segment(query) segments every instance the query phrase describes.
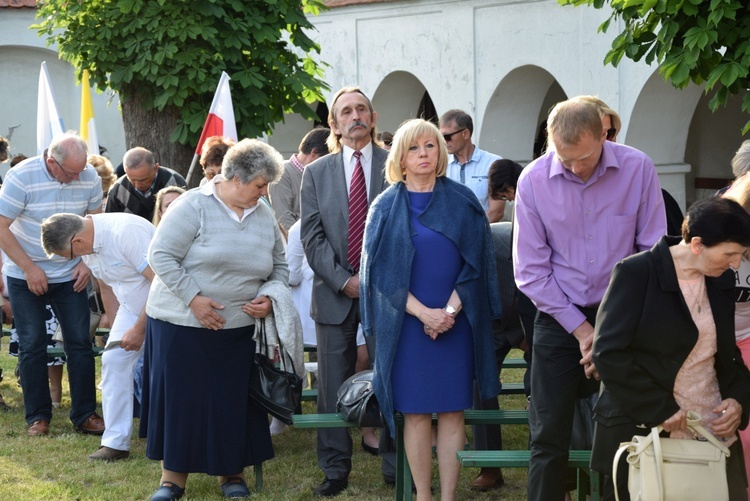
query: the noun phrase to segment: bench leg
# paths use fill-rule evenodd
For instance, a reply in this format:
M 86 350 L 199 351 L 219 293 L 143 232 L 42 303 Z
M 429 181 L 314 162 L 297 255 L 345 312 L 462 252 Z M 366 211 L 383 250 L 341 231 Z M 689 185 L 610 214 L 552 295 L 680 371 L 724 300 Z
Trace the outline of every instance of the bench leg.
M 599 471 L 589 470 L 590 480 L 590 491 L 591 501 L 600 501 L 601 497 L 601 483 Z
M 586 470 L 583 468 L 576 468 L 577 490 L 576 501 L 586 501 L 587 491 L 588 478 L 586 474 Z
M 264 487 L 263 483 L 262 464 L 263 463 L 259 463 L 254 466 L 255 480 L 255 487 L 257 492 L 262 492 Z

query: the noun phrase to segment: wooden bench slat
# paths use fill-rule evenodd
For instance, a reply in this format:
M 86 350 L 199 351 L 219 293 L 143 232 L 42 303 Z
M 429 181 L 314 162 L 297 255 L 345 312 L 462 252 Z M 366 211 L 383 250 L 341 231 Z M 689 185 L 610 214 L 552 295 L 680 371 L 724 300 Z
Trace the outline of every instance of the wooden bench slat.
M 295 414 L 293 417 L 294 426 L 298 428 L 328 428 L 351 427 L 356 427 L 356 424 L 346 421 L 342 415 L 338 414 Z
M 473 467 L 518 467 L 525 468 L 529 466 L 531 452 L 527 450 L 469 450 L 467 451 L 457 451 L 457 457 L 459 462 L 462 466 Z M 589 466 L 591 451 L 583 450 L 569 450 L 568 466 L 579 468 L 588 468 Z
M 524 394 L 524 387 L 523 383 L 502 383 L 502 389 L 501 394 L 505 395 L 512 394 Z M 317 389 L 303 389 L 301 400 L 304 401 L 317 401 L 318 391 Z
M 47 347 L 47 355 L 50 357 L 60 357 L 65 356 L 64 348 L 60 347 Z M 93 347 L 92 349 L 94 356 L 101 356 L 101 355 L 105 347 Z
M 511 410 L 502 409 L 500 410 L 468 410 L 464 412 L 466 425 L 479 424 L 477 425 L 498 424 L 528 424 L 528 412 L 525 410 L 519 410 L 515 409 Z M 293 417 L 295 427 L 304 428 L 321 428 L 352 427 L 357 426 L 345 420 L 343 416 L 339 414 L 295 414 Z M 402 422 L 403 418 L 397 415 L 397 422 Z M 433 421 L 437 421 L 437 416 L 433 414 Z
M 522 358 L 506 358 L 502 364 L 502 369 L 523 369 L 527 368 L 527 362 Z

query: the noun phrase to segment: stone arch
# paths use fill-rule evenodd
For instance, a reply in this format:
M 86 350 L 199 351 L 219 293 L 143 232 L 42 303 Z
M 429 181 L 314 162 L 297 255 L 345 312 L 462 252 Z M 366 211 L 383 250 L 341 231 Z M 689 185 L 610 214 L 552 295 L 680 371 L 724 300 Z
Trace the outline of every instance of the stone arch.
M 543 68 L 531 64 L 513 69 L 499 82 L 488 103 L 482 121 L 481 132 L 477 139 L 477 144 L 483 149 L 525 164 L 533 159 L 534 145 L 540 126 L 546 119 L 549 109 L 556 103 L 567 98 L 563 90 L 553 75 Z
M 722 183 L 721 178 L 731 178 L 730 160 L 742 140 L 741 129 L 747 118 L 740 112 L 741 96 L 732 97 L 726 107 L 712 113 L 708 107 L 708 102 L 714 93 L 705 94 L 702 86 L 691 85 L 684 89 L 676 89 L 663 79 L 662 75 L 655 70 L 640 91 L 625 128 L 624 142 L 648 154 L 656 165 L 662 187 L 671 193 L 684 210 L 692 202 L 715 192 L 714 186 Z M 706 179 L 715 180 L 714 184 L 705 184 Z
M 378 130 L 394 132 L 406 119 L 418 118 L 423 110 L 435 109 L 429 94 L 423 83 L 411 73 L 403 71 L 394 71 L 385 77 L 378 86 L 372 97 L 373 106 L 378 115 Z M 431 119 L 428 111 L 426 118 Z

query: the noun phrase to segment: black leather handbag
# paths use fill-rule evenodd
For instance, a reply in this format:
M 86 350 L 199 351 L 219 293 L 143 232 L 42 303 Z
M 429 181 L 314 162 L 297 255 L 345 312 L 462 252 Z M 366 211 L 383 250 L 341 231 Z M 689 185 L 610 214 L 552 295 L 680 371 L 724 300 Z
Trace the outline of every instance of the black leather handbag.
M 384 427 L 383 417 L 373 389 L 373 370 L 365 370 L 350 377 L 342 384 L 337 393 L 337 410 L 347 421 L 355 423 L 360 427 Z
M 252 401 L 259 407 L 276 418 L 289 425 L 293 424 L 292 417 L 300 403 L 302 392 L 302 378 L 296 374 L 292 360 L 290 360 L 291 372 L 287 371 L 284 362 L 285 356 L 280 356 L 282 366 L 278 367 L 265 355 L 267 343 L 265 332 L 265 322 L 263 318 L 255 326 L 260 329 L 259 342 L 253 363 L 254 364 L 249 387 L 249 394 Z M 279 352 L 283 354 L 283 346 L 279 339 Z

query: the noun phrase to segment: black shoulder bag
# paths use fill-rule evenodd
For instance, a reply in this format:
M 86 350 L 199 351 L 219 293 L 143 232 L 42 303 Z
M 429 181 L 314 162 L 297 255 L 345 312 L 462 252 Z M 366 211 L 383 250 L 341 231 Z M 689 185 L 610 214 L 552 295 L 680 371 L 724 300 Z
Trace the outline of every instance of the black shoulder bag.
M 276 366 L 266 355 L 266 348 L 267 344 L 265 328 L 265 319 L 260 319 L 256 324 L 256 328 L 260 329 L 259 343 L 255 354 L 249 388 L 249 395 L 252 401 L 259 407 L 276 418 L 289 425 L 293 424 L 292 417 L 300 403 L 302 392 L 302 378 L 297 375 L 292 361 L 290 359 L 291 373 L 286 370 L 283 353 L 283 345 L 279 339 L 280 367 Z

